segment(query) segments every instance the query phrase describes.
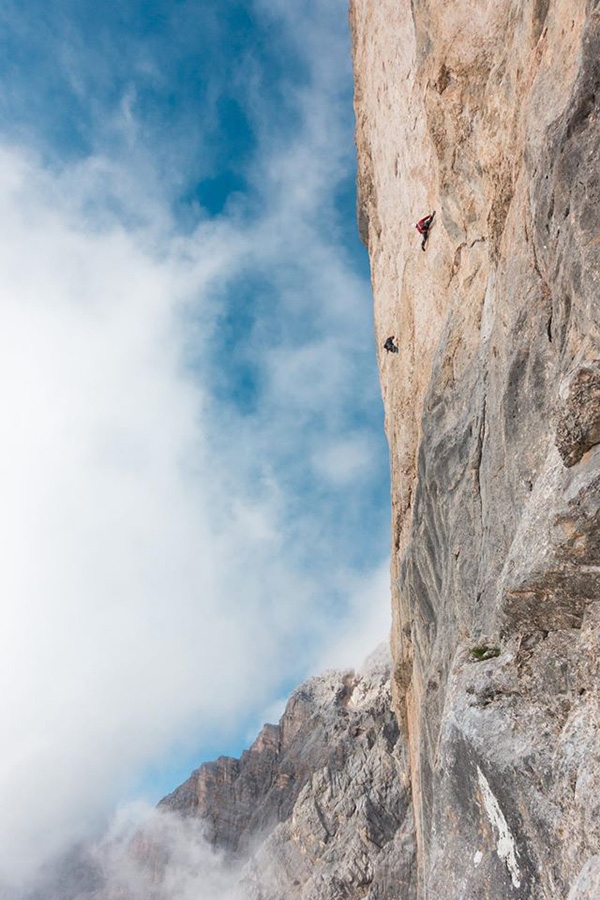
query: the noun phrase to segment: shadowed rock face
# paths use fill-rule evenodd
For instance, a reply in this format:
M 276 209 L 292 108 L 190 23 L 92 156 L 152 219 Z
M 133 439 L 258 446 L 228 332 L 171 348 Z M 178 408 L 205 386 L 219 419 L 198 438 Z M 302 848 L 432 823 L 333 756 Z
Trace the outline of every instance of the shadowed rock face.
M 359 166 L 359 222 L 370 253 L 378 346 L 389 333 L 398 336 L 399 354 L 379 354 L 393 482 L 393 636 L 395 704 L 408 739 L 419 865 L 419 897 L 520 898 L 595 897 L 593 857 L 600 853 L 600 410 L 600 6 L 590 0 L 471 2 L 467 0 L 355 0 L 351 3 Z M 435 208 L 437 215 L 425 254 L 411 223 Z M 471 650 L 484 644 L 500 653 L 479 660 Z
M 572 466 L 579 462 L 587 451 L 600 442 L 600 363 L 596 361 L 580 366 L 572 372 L 560 392 L 560 403 L 556 437 L 556 445 L 565 466 Z

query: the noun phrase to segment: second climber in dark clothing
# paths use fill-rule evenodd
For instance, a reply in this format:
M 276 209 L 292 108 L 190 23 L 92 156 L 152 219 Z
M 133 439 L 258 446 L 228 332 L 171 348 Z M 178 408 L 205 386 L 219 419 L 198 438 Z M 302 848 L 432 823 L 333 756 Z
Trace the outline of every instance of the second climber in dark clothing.
M 425 251 L 430 229 L 434 219 L 435 211 L 431 214 L 420 219 L 414 226 L 422 236 L 421 249 Z
M 383 347 L 386 351 L 394 353 L 398 353 L 399 349 L 395 343 L 394 344 L 395 338 L 392 334 L 392 336 L 388 337 L 384 343 Z

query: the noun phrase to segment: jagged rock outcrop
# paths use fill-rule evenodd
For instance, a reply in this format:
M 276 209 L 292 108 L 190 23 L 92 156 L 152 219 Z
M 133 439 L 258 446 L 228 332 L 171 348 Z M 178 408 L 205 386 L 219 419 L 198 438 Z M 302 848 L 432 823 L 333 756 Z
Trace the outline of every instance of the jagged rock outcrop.
M 597 106 L 600 77 L 600 10 L 597 0 L 377 0 L 351 0 L 359 170 L 359 225 L 370 254 L 378 347 L 390 333 L 398 338 L 399 354 L 380 353 L 381 380 L 391 458 L 394 529 L 392 571 L 395 705 L 408 740 L 418 853 L 419 897 L 555 900 L 560 897 L 598 898 L 597 856 L 600 851 L 600 374 L 600 123 Z M 438 213 L 425 254 L 410 223 L 434 208 Z
M 189 780 L 161 803 L 162 809 L 185 816 L 194 816 L 203 822 L 205 835 L 215 848 L 228 850 L 234 859 L 248 861 L 242 877 L 244 895 L 261 900 L 337 900 L 341 898 L 364 898 L 380 900 L 398 892 L 409 900 L 415 892 L 414 844 L 406 757 L 391 701 L 389 651 L 379 650 L 362 673 L 331 671 L 307 681 L 292 694 L 279 725 L 266 725 L 251 748 L 239 760 L 224 758 L 201 766 Z

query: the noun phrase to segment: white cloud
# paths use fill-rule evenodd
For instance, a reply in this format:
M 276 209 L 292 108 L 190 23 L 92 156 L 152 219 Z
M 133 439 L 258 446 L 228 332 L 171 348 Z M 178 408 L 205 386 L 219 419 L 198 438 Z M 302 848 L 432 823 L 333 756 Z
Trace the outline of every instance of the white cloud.
M 343 582 L 334 569 L 321 582 L 299 566 L 297 546 L 285 546 L 294 531 L 313 534 L 318 521 L 309 510 L 289 514 L 290 488 L 282 479 L 281 463 L 289 452 L 303 453 L 294 419 L 336 404 L 343 385 L 344 363 L 331 339 L 283 353 L 276 348 L 265 361 L 272 378 L 263 412 L 246 425 L 234 418 L 235 439 L 225 451 L 215 431 L 214 408 L 200 379 L 185 369 L 187 310 L 194 308 L 200 325 L 192 330 L 196 368 L 202 372 L 215 321 L 211 286 L 236 266 L 245 241 L 230 229 L 201 227 L 193 239 L 161 237 L 154 252 L 152 234 L 105 223 L 99 231 L 80 200 L 89 190 L 86 172 L 73 171 L 71 189 L 64 193 L 68 175 L 52 176 L 22 155 L 5 149 L 1 155 L 0 258 L 3 316 L 0 357 L 5 435 L 0 450 L 4 563 L 0 571 L 4 626 L 0 634 L 0 716 L 11 738 L 0 749 L 0 791 L 5 809 L 13 810 L 0 827 L 0 870 L 12 877 L 84 833 L 110 807 L 135 769 L 182 737 L 194 719 L 222 732 L 248 707 L 260 708 L 281 679 L 305 672 L 312 659 L 289 653 L 293 645 L 319 647 L 331 625 L 347 615 L 322 606 L 322 596 Z M 308 447 L 327 438 L 314 429 L 301 437 Z M 258 465 L 260 481 L 249 480 Z
M 358 478 L 363 477 L 373 463 L 372 449 L 369 442 L 362 433 L 350 436 L 342 440 L 333 442 L 314 457 L 313 464 L 318 473 L 324 478 L 339 486 L 349 485 Z
M 359 671 L 371 653 L 383 643 L 389 642 L 390 620 L 389 575 L 389 564 L 385 563 L 365 576 L 352 579 L 351 583 L 346 583 L 346 595 L 349 599 L 349 604 L 333 628 L 329 639 L 315 659 L 311 673 L 316 674 L 331 669 L 353 669 Z M 247 734 L 248 742 L 253 740 L 264 723 L 277 723 L 283 714 L 288 698 L 285 694 L 262 709 Z
M 1 592 L 5 609 L 1 634 L 2 716 L 11 738 L 4 746 L 1 773 L 3 801 L 13 812 L 0 839 L 0 865 L 21 867 L 29 863 L 33 837 L 41 856 L 77 828 L 79 815 L 88 803 L 92 815 L 131 765 L 155 750 L 170 727 L 177 731 L 188 714 L 213 707 L 207 680 L 229 664 L 211 656 L 211 642 L 195 660 L 190 637 L 213 631 L 227 644 L 231 622 L 219 611 L 218 561 L 203 485 L 189 474 L 189 461 L 203 471 L 202 393 L 181 372 L 177 315 L 180 262 L 157 263 L 121 230 L 97 235 L 56 207 L 51 179 L 46 191 L 39 171 L 4 152 L 1 170 L 13 186 L 0 214 L 3 321 L 0 374 L 4 389 L 4 438 L 0 447 L 3 506 Z M 225 685 L 219 696 L 226 709 L 234 702 Z M 203 683 L 187 711 L 191 686 Z
M 386 562 L 373 571 L 347 585 L 347 595 L 349 599 L 349 605 L 336 630 L 322 652 L 315 671 L 331 668 L 349 668 L 360 669 L 366 658 L 381 642 L 389 640 L 390 620 L 389 575 L 389 564 Z
M 166 812 L 158 812 L 139 804 L 124 808 L 116 815 L 106 836 L 93 848 L 92 855 L 106 878 L 106 896 L 125 895 L 132 900 L 145 900 L 150 895 L 160 900 L 176 897 L 182 900 L 242 900 L 242 893 L 239 888 L 240 873 L 220 855 L 212 850 L 204 838 L 201 823 L 192 819 L 182 819 Z
M 159 811 L 139 802 L 119 808 L 102 838 L 75 848 L 60 860 L 46 867 L 36 886 L 42 896 L 59 898 L 70 897 L 112 898 L 125 896 L 130 900 L 169 900 L 175 896 L 180 900 L 242 900 L 243 896 L 240 886 L 242 874 L 237 866 L 212 849 L 205 838 L 202 823 L 191 818 L 184 819 L 166 811 Z M 19 895 L 12 893 L 9 900 L 18 900 Z M 9 899 L 0 886 L 0 897 Z
M 175 742 L 185 746 L 201 723 L 211 741 L 239 730 L 275 697 L 280 686 L 318 666 L 358 662 L 387 631 L 387 575 L 360 570 L 347 550 L 348 535 L 358 534 L 362 499 L 351 506 L 344 495 L 349 480 L 373 474 L 372 446 L 346 418 L 366 399 L 364 371 L 373 364 L 364 337 L 368 301 L 366 285 L 348 268 L 343 251 L 326 229 L 332 189 L 347 171 L 347 154 L 333 150 L 344 134 L 335 114 L 339 78 L 332 60 L 298 96 L 306 123 L 293 148 L 264 146 L 255 171 L 271 173 L 264 186 L 265 205 L 252 227 L 234 216 L 201 224 L 188 236 L 177 231 L 147 154 L 126 164 L 99 154 L 54 172 L 19 147 L 0 149 L 0 374 L 4 430 L 0 445 L 1 541 L 0 719 L 8 737 L 0 748 L 0 795 L 7 814 L 0 821 L 0 878 L 16 878 L 97 826 L 145 763 L 162 757 Z M 225 290 L 249 270 L 269 278 L 277 304 L 247 337 L 243 350 L 263 378 L 259 406 L 251 416 L 211 394 Z M 325 499 L 304 490 L 316 470 L 331 490 Z M 134 102 L 121 107 L 128 133 L 136 134 Z M 223 345 L 220 366 L 234 368 L 238 361 Z M 307 19 L 310 40 L 322 43 Z M 337 644 L 326 651 L 334 628 Z

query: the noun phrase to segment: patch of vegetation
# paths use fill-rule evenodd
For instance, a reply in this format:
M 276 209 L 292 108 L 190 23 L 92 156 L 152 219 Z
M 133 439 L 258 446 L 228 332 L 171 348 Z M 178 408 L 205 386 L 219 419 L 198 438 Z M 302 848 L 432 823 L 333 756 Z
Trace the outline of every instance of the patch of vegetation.
M 497 657 L 500 655 L 501 651 L 500 647 L 484 645 L 479 645 L 471 648 L 471 654 L 477 661 L 482 661 Z

